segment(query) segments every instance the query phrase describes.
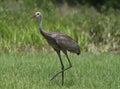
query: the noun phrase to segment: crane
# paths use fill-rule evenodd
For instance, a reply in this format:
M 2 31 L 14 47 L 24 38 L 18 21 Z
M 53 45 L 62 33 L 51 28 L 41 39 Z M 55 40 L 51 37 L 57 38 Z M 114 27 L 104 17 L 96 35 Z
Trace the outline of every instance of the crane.
M 42 35 L 47 41 L 50 46 L 54 49 L 58 56 L 61 64 L 61 71 L 55 74 L 51 79 L 51 80 L 55 79 L 58 75 L 62 73 L 62 86 L 64 83 L 64 71 L 65 71 L 71 68 L 72 66 L 71 62 L 68 56 L 67 51 L 74 53 L 76 53 L 78 56 L 80 53 L 80 48 L 77 42 L 74 40 L 69 36 L 62 33 L 56 32 L 46 32 L 42 27 L 42 14 L 40 12 L 36 12 L 32 17 L 34 18 L 38 18 L 40 22 L 39 25 L 40 32 Z M 63 62 L 61 58 L 61 51 L 64 53 L 69 63 L 69 66 L 66 68 L 64 68 L 64 66 Z

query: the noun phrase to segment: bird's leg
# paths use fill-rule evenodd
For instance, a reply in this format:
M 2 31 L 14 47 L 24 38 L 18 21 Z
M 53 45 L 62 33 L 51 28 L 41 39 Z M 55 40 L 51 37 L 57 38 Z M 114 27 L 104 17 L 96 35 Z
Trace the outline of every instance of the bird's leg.
M 64 66 L 61 58 L 60 51 L 57 51 L 57 53 L 59 57 L 61 63 L 62 75 L 62 86 L 64 83 Z
M 67 51 L 65 51 L 64 54 L 65 54 L 67 58 L 69 63 L 69 67 L 67 69 L 71 68 L 72 66 L 71 62 L 68 56 Z
M 64 65 L 61 58 L 60 52 L 61 51 L 57 50 L 56 51 L 58 55 L 60 60 L 61 66 L 62 72 L 61 70 L 62 76 L 62 86 L 64 83 Z M 56 75 L 55 75 L 51 78 L 53 78 L 55 76 L 56 78 Z M 52 80 L 54 79 L 50 79 Z
M 69 64 L 69 67 L 68 67 L 54 75 L 51 79 L 51 80 L 55 79 L 58 75 L 64 71 L 65 71 L 71 68 L 72 66 L 72 65 L 68 56 L 66 51 L 63 51 L 63 52 L 66 56 L 68 60 Z

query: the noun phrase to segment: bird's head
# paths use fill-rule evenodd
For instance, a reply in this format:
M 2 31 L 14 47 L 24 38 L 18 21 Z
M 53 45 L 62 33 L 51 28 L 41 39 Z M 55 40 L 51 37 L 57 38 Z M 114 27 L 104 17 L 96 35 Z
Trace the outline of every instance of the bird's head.
M 40 12 L 35 12 L 35 14 L 31 17 L 34 18 L 41 18 L 42 16 Z

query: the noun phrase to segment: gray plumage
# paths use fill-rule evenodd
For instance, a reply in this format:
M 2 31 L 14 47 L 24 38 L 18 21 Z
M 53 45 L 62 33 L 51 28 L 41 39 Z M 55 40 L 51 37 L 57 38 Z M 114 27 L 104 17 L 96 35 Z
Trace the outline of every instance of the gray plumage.
M 40 24 L 40 32 L 47 41 L 49 44 L 50 45 L 51 45 L 54 50 L 55 50 L 59 57 L 61 63 L 62 69 L 61 67 L 62 71 L 59 72 L 50 79 L 52 80 L 61 73 L 62 73 L 62 86 L 64 82 L 64 71 L 72 67 L 72 65 L 70 61 L 68 56 L 67 51 L 78 54 L 79 56 L 80 52 L 80 49 L 78 43 L 69 36 L 62 33 L 56 32 L 47 32 L 43 30 L 42 25 L 42 16 L 40 12 L 36 12 L 33 17 L 35 17 L 39 18 L 40 22 L 39 26 Z M 69 63 L 69 67 L 65 68 L 64 67 L 61 57 L 60 52 L 61 51 L 65 54 L 67 58 Z
M 56 32 L 46 32 L 41 29 L 40 30 L 41 33 L 47 41 L 54 49 L 68 51 L 75 53 L 77 53 L 79 55 L 80 54 L 80 50 L 78 45 L 76 41 L 75 41 L 70 37 L 64 34 Z

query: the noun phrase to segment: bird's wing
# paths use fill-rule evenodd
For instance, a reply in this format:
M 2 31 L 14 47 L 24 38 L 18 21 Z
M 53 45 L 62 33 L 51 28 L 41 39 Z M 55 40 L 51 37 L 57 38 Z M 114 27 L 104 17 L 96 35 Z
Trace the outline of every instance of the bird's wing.
M 64 47 L 65 47 L 68 46 L 66 47 L 70 46 L 70 47 L 78 43 L 71 38 L 71 37 L 63 35 L 59 35 L 59 36 L 55 38 L 57 43 L 58 44 Z
M 77 53 L 81 51 L 80 50 L 78 43 L 70 37 L 66 35 L 62 34 L 58 34 L 60 35 L 56 35 L 55 39 L 57 44 L 58 45 L 63 49 L 65 49 L 69 51 Z

